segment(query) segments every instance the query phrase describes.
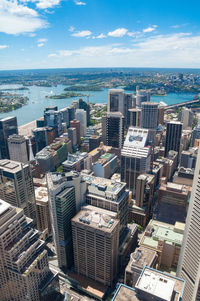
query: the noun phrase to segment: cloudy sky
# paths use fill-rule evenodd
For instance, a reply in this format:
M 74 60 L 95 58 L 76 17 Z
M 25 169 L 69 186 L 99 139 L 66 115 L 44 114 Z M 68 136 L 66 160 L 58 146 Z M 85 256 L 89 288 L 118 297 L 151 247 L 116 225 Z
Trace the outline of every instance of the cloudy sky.
M 177 67 L 200 68 L 200 20 L 199 16 L 200 6 L 200 0 L 185 1 L 173 0 L 163 1 L 157 0 L 39 0 L 0 0 L 0 70 L 40 68 L 105 67 Z

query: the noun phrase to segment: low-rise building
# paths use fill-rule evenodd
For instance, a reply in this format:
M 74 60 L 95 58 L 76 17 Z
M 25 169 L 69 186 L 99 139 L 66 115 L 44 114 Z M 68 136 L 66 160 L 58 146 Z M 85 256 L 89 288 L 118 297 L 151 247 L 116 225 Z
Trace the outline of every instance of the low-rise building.
M 88 155 L 88 153 L 84 152 L 82 153 L 78 152 L 75 154 L 68 154 L 67 160 L 62 163 L 63 170 L 66 172 L 68 172 L 74 170 L 79 172 L 84 169 L 91 169 L 91 165 L 92 165 L 91 159 Z
M 136 284 L 136 291 L 139 298 L 139 300 L 165 301 L 181 301 L 182 299 L 185 283 L 183 279 L 176 277 L 167 273 L 164 273 L 160 271 L 153 269 L 149 267 L 145 267 L 142 272 Z
M 117 156 L 113 155 L 115 154 L 106 153 L 102 155 L 97 162 L 93 164 L 93 168 L 94 174 L 95 176 L 105 178 L 109 178 L 114 174 L 117 169 Z
M 194 169 L 186 168 L 182 167 L 181 166 L 175 174 L 174 173 L 173 181 L 174 183 L 188 186 L 192 187 L 194 175 Z
M 135 289 L 131 287 L 124 284 L 120 284 L 117 289 L 113 298 L 112 301 L 171 301 L 181 301 L 183 294 L 185 285 L 185 281 L 182 279 L 169 274 L 151 268 L 146 266 L 143 270 L 136 284 Z
M 134 251 L 134 253 L 130 254 L 130 260 L 125 270 L 125 276 L 124 283 L 129 286 L 131 287 L 135 287 L 135 285 L 144 267 L 146 266 L 154 268 L 156 266 L 157 258 L 158 256 L 156 251 L 141 246 Z
M 177 184 L 171 182 L 167 182 L 167 184 L 162 184 L 159 189 L 158 191 L 157 200 L 157 210 L 156 219 L 165 222 L 172 224 L 173 224 L 177 221 L 181 222 L 185 222 L 186 216 L 187 214 L 188 202 L 190 195 L 191 188 L 189 186 Z
M 158 266 L 163 265 L 169 268 L 176 267 L 178 262 L 180 251 L 182 244 L 185 225 L 186 224 L 177 222 L 176 221 L 175 225 L 169 224 L 154 220 L 150 220 L 148 225 L 139 242 L 139 246 L 147 247 L 157 252 L 158 258 Z

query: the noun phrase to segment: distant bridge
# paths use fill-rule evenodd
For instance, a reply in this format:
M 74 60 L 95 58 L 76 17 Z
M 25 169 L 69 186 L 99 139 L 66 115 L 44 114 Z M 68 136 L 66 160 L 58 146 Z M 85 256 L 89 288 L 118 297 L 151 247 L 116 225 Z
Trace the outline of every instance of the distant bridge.
M 174 109 L 185 106 L 187 107 L 191 107 L 191 105 L 195 104 L 199 104 L 200 106 L 200 99 L 194 99 L 196 100 L 192 100 L 184 102 L 171 105 L 166 106 L 165 109 L 166 110 L 170 109 Z

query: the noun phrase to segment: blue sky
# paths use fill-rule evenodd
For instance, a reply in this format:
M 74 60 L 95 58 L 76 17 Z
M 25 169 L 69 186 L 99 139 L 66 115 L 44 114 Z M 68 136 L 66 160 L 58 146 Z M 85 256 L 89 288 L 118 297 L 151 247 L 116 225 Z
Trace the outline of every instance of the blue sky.
M 200 68 L 200 20 L 199 16 L 200 4 L 198 0 L 188 2 L 176 0 L 172 1 L 137 0 L 18 0 L 0 0 L 0 70 L 39 68 L 106 67 L 177 67 Z

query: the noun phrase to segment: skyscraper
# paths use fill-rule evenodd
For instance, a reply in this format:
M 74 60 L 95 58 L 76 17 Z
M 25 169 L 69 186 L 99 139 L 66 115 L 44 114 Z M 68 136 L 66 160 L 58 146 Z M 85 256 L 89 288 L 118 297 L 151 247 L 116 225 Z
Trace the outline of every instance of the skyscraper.
M 8 140 L 9 156 L 11 160 L 20 162 L 25 163 L 29 162 L 28 161 L 28 155 L 26 141 L 25 137 L 21 135 L 14 134 L 10 136 L 9 136 Z
M 70 127 L 72 128 L 76 128 L 77 142 L 78 146 L 79 145 L 81 144 L 81 140 L 80 137 L 81 139 L 80 125 L 80 121 L 75 119 L 73 120 L 71 120 L 70 123 Z
M 197 161 L 193 183 L 192 192 L 188 212 L 187 216 L 185 229 L 183 243 L 180 254 L 177 272 L 178 276 L 183 278 L 186 282 L 183 298 L 183 301 L 200 301 L 200 239 L 199 241 L 200 233 L 200 160 Z M 198 157 L 200 156 L 200 150 L 199 148 Z
M 124 138 L 124 116 L 119 112 L 112 112 L 108 113 L 105 113 L 102 118 L 102 139 L 105 145 L 111 146 L 115 148 L 121 148 L 123 144 Z
M 0 198 L 5 201 L 14 206 L 24 209 L 25 215 L 33 219 L 36 225 L 36 207 L 33 180 L 30 166 L 27 164 L 23 164 L 15 161 L 7 160 L 0 160 Z
M 128 110 L 132 108 L 133 107 L 133 103 L 132 94 L 128 93 L 130 94 L 124 93 L 124 89 L 110 89 L 108 93 L 107 104 L 107 111 L 108 113 L 113 112 L 121 112 L 125 118 L 124 124 L 127 125 L 128 118 Z
M 87 125 L 87 118 L 86 111 L 82 109 L 77 109 L 75 114 L 76 118 L 76 119 L 80 121 L 80 126 L 81 124 L 80 131 L 81 137 L 84 137 L 86 135 Z
M 63 116 L 61 112 L 60 111 L 50 110 L 46 110 L 44 113 L 44 120 L 45 126 L 50 127 L 54 129 L 55 129 L 57 136 L 63 135 L 61 134 L 63 133 L 62 120 Z
M 137 108 L 133 108 L 128 110 L 128 115 L 127 120 L 128 118 L 127 124 L 128 126 L 141 127 L 141 109 Z
M 32 220 L 26 217 L 22 209 L 14 207 L 0 199 L 0 295 L 1 301 L 40 301 L 40 292 L 45 282 L 45 288 L 51 277 L 52 273 L 50 271 L 48 265 L 48 257 L 47 252 L 44 248 L 44 242 L 39 239 L 39 234 L 37 230 L 33 229 L 32 224 Z
M 53 173 L 47 174 L 47 181 L 49 197 L 49 202 L 52 225 L 53 235 L 55 244 L 59 267 L 66 269 L 70 267 L 73 263 L 72 236 L 71 223 L 71 219 L 76 215 L 76 209 L 79 210 L 80 208 L 80 200 L 83 200 L 83 196 L 81 192 L 81 180 L 78 174 L 73 172 L 70 172 L 65 174 Z
M 158 103 L 146 102 L 142 102 L 141 107 L 142 107 L 141 120 L 141 127 L 149 130 L 149 140 L 150 140 L 154 143 L 155 136 L 156 130 L 158 123 Z
M 139 128 L 129 127 L 129 129 L 121 153 L 121 181 L 127 183 L 127 188 L 135 194 L 136 190 L 136 184 L 138 176 L 142 173 L 149 173 L 151 166 L 151 148 L 148 144 L 148 130 Z
M 77 273 L 92 279 L 105 285 L 111 286 L 117 274 L 118 268 L 118 257 L 119 235 L 120 226 L 118 221 L 120 220 L 114 219 L 116 214 L 110 211 L 92 206 L 86 205 L 72 220 L 73 245 L 74 255 L 74 259 L 75 269 Z
M 110 112 L 121 112 L 123 114 L 125 113 L 124 98 L 124 90 L 122 89 L 110 89 L 108 92 L 107 104 L 108 106 L 107 111 Z
M 136 88 L 136 107 L 139 107 L 140 108 L 143 102 L 150 102 L 150 92 L 145 90 L 139 90 L 137 86 Z
M 8 141 L 8 137 L 14 134 L 18 134 L 17 120 L 16 117 L 7 117 L 0 120 L 0 159 L 9 159 Z
M 90 122 L 90 106 L 88 102 L 87 104 L 84 100 L 83 102 L 83 99 L 79 99 L 79 104 L 78 102 L 79 108 L 80 109 L 82 109 L 86 111 L 87 121 L 87 126 L 89 126 Z
M 179 154 L 181 138 L 182 130 L 182 123 L 177 121 L 171 121 L 167 123 L 166 139 L 165 144 L 165 157 L 167 156 L 169 151 L 172 150 L 174 150 L 178 152 Z
M 191 129 L 192 125 L 194 116 L 194 114 L 191 109 L 189 109 L 185 107 L 179 112 L 178 116 L 178 120 L 183 123 L 183 129 L 187 129 L 185 128 L 190 127 Z

